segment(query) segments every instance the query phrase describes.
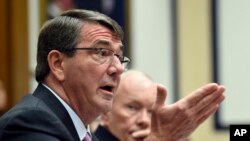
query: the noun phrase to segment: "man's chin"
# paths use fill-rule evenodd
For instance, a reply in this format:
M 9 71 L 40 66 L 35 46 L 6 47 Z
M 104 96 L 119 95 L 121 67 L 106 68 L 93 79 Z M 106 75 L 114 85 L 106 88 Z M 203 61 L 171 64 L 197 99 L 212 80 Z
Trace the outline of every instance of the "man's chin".
M 111 111 L 112 107 L 112 102 L 106 102 L 103 106 L 99 107 L 101 108 L 103 113 L 105 113 Z

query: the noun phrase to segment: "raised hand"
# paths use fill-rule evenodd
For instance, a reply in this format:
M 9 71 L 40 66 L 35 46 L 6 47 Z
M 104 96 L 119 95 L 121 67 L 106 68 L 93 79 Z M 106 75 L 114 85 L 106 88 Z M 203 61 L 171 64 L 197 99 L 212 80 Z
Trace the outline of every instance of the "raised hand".
M 218 108 L 219 104 L 223 101 L 225 97 L 224 97 L 223 93 L 226 89 L 224 87 L 215 83 L 210 83 L 199 88 L 192 92 L 188 95 L 175 103 L 171 105 L 164 105 L 167 94 L 166 88 L 162 85 L 158 83 L 158 92 L 156 102 L 153 107 L 153 112 L 152 116 L 151 131 L 149 135 L 145 140 L 148 141 L 181 141 L 186 140 L 195 129 L 204 121 L 210 116 L 215 113 Z

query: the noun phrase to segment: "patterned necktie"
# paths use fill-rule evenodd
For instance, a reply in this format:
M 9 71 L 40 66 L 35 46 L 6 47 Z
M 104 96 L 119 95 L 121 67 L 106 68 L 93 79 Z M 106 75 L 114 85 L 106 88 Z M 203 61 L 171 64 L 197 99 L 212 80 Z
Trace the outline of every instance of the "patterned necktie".
M 92 141 L 91 136 L 90 137 L 89 133 L 87 133 L 83 140 L 84 141 Z

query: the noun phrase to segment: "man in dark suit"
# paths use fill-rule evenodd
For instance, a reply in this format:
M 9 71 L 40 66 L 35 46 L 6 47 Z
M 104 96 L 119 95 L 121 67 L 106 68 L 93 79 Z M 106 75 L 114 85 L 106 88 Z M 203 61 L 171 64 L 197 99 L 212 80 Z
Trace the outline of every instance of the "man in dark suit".
M 59 16 L 45 23 L 40 32 L 38 41 L 36 75 L 36 79 L 39 84 L 33 94 L 27 96 L 8 112 L 0 118 L 0 140 L 7 141 L 40 141 L 82 141 L 86 135 L 91 135 L 89 125 L 101 112 L 107 111 L 111 108 L 113 93 L 118 85 L 120 76 L 129 60 L 127 57 L 123 56 L 123 45 L 121 41 L 123 37 L 123 32 L 120 26 L 110 18 L 100 13 L 86 10 L 71 10 L 63 13 Z
M 129 61 L 123 54 L 124 47 L 122 43 L 123 32 L 120 26 L 112 19 L 100 13 L 86 10 L 78 10 L 76 9 L 65 12 L 44 24 L 39 35 L 37 53 L 36 79 L 39 84 L 36 89 L 32 94 L 25 97 L 15 106 L 6 113 L 0 119 L 0 141 L 90 141 L 85 138 L 91 138 L 96 141 L 95 136 L 90 133 L 89 125 L 95 118 L 111 109 L 115 90 L 117 89 L 121 75 Z M 157 85 L 157 97 L 154 105 L 152 109 L 152 126 L 150 134 L 144 140 L 151 141 L 168 141 L 177 140 L 187 136 L 202 122 L 212 113 L 216 111 L 218 105 L 224 98 L 223 94 L 224 88 L 216 84 L 209 84 L 200 88 L 192 93 L 177 106 L 171 107 L 163 105 L 167 94 L 165 87 L 161 85 Z M 182 122 L 178 123 L 176 120 L 172 124 L 177 126 L 169 126 L 169 121 L 174 118 L 168 114 L 177 115 L 174 113 L 186 111 L 182 109 L 189 109 L 188 112 L 183 114 L 184 119 L 180 118 Z

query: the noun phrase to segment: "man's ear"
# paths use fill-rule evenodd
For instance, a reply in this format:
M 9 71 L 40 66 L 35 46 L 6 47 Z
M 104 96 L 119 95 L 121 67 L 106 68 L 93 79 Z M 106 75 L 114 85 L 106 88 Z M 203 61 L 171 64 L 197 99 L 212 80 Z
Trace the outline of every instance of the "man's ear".
M 63 81 L 65 77 L 64 75 L 63 68 L 63 60 L 64 56 L 61 52 L 56 50 L 51 50 L 53 51 L 50 51 L 47 57 L 48 64 L 52 73 L 54 76 L 55 77 L 56 77 L 58 81 Z

